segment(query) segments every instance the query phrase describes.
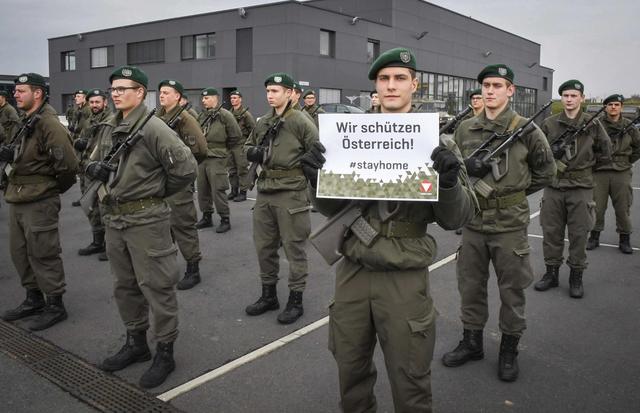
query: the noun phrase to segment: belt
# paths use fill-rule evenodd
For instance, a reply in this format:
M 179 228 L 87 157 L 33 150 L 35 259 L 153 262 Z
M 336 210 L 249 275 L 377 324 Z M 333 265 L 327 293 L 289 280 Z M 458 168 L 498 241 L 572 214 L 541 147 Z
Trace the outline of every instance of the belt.
M 208 149 L 225 149 L 227 148 L 226 143 L 214 142 L 208 142 L 207 145 Z
M 526 200 L 526 195 L 524 191 L 517 192 L 502 196 L 488 199 L 480 196 L 477 197 L 478 202 L 481 210 L 497 209 L 506 208 L 512 206 L 517 205 Z
M 259 175 L 259 178 L 282 178 L 289 177 L 304 176 L 302 168 L 293 168 L 295 169 L 283 170 L 262 170 Z
M 53 176 L 45 175 L 13 175 L 9 177 L 9 183 L 16 185 L 35 184 L 57 182 Z
M 410 222 L 406 221 L 390 220 L 383 222 L 377 219 L 371 218 L 366 219 L 372 227 L 378 231 L 380 235 L 389 238 L 420 238 L 426 235 L 427 231 L 427 224 L 422 222 Z
M 590 168 L 586 168 L 586 169 L 570 171 L 560 172 L 558 174 L 558 178 L 561 179 L 573 179 L 585 177 L 592 175 L 592 169 Z
M 128 202 L 112 204 L 107 203 L 103 205 L 107 214 L 118 215 L 123 215 L 132 214 L 138 211 L 153 207 L 154 206 L 163 204 L 163 199 L 161 198 L 150 197 Z

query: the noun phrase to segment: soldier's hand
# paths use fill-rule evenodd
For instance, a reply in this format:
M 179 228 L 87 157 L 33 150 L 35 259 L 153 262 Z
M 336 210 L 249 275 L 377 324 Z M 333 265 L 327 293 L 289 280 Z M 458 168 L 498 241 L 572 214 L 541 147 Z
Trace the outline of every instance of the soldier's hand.
M 467 172 L 469 176 L 475 177 L 482 178 L 490 172 L 490 167 L 483 162 L 477 157 L 470 157 L 464 161 Z
M 434 161 L 433 167 L 439 174 L 439 186 L 442 188 L 451 188 L 456 185 L 458 178 L 458 172 L 460 168 L 460 162 L 453 152 L 446 148 L 438 145 L 433 151 L 430 158 Z
M 551 146 L 551 150 L 555 159 L 558 160 L 562 158 L 565 152 L 565 150 L 563 146 L 559 143 L 553 143 Z
M 256 162 L 260 164 L 262 164 L 264 157 L 265 149 L 259 146 L 252 146 L 254 147 L 249 147 L 247 150 L 247 159 L 251 162 Z
M 85 174 L 92 179 L 107 183 L 112 172 L 114 172 L 114 168 L 113 168 L 101 161 L 95 161 L 88 164 L 85 171 Z
M 73 145 L 76 150 L 80 152 L 84 151 L 88 145 L 88 139 L 84 138 L 80 138 L 75 141 Z
M 14 159 L 14 149 L 12 146 L 8 145 L 4 145 L 0 147 L 0 161 L 8 162 L 12 162 Z
M 301 156 L 300 160 L 304 175 L 308 180 L 313 189 L 317 187 L 317 171 L 322 168 L 327 159 L 322 155 L 327 149 L 318 141 L 313 143 L 313 145 L 308 152 L 307 152 Z

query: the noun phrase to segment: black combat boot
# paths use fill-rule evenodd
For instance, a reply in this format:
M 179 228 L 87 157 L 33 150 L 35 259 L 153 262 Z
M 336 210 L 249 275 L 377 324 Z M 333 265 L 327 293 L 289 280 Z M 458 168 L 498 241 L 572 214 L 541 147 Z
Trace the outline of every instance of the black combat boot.
M 196 224 L 196 228 L 199 229 L 208 228 L 213 226 L 212 216 L 212 212 L 204 212 L 201 220 L 199 220 Z
M 175 371 L 175 362 L 173 356 L 173 342 L 162 343 L 158 341 L 155 355 L 151 367 L 141 376 L 139 383 L 140 386 L 147 389 L 156 387 L 160 385 L 164 382 L 171 372 Z
M 177 290 L 185 290 L 193 288 L 197 284 L 201 282 L 199 270 L 199 265 L 198 260 L 194 262 L 187 262 L 187 267 L 184 278 L 177 283 Z
M 141 331 L 127 331 L 126 342 L 116 354 L 106 358 L 98 367 L 103 371 L 112 372 L 121 370 L 134 363 L 139 362 L 147 361 L 151 359 L 151 354 L 147 343 L 146 330 Z
M 26 317 L 40 313 L 44 308 L 46 303 L 45 302 L 44 297 L 41 291 L 37 289 L 26 289 L 26 298 L 18 307 L 4 312 L 1 317 L 5 321 L 14 321 Z
M 598 247 L 599 246 L 599 242 L 600 232 L 598 231 L 591 231 L 587 243 L 586 250 L 592 250 Z
M 582 279 L 583 271 L 584 270 L 571 268 L 569 281 L 570 287 L 570 297 L 575 298 L 582 298 L 584 294 Z
M 105 244 L 105 231 L 93 231 L 93 240 L 87 247 L 79 249 L 78 252 L 79 255 L 84 256 L 105 252 L 106 251 Z
M 558 281 L 559 275 L 559 266 L 546 265 L 546 273 L 542 276 L 541 280 L 537 282 L 534 286 L 535 290 L 540 291 L 545 291 L 551 288 L 558 287 L 559 283 Z
M 47 303 L 43 310 L 33 322 L 27 327 L 32 331 L 38 331 L 46 329 L 62 321 L 67 319 L 67 313 L 63 303 L 61 295 L 57 295 L 53 296 L 47 296 Z
M 220 224 L 216 228 L 216 233 L 224 233 L 230 230 L 231 229 L 229 217 L 227 216 L 222 216 Z
M 277 321 L 282 324 L 290 324 L 294 322 L 303 315 L 304 312 L 302 304 L 303 291 L 290 291 L 289 298 L 285 310 L 278 315 Z
M 238 188 L 237 186 L 233 186 L 231 189 L 231 190 L 227 197 L 227 200 L 234 200 L 238 195 Z
M 518 362 L 517 360 L 518 350 L 517 350 L 520 337 L 519 336 L 504 334 L 503 332 L 501 339 L 499 357 L 498 376 L 501 381 L 513 382 L 518 378 L 519 370 Z
M 246 201 L 247 197 L 247 191 L 245 190 L 240 190 L 233 200 L 235 202 L 241 202 Z
M 631 254 L 633 253 L 633 249 L 630 245 L 630 234 L 622 234 L 622 232 L 619 236 L 619 248 L 622 253 L 627 254 Z
M 484 358 L 483 345 L 483 330 L 475 330 L 463 329 L 463 339 L 454 350 L 443 355 L 442 360 L 443 364 L 448 367 L 455 367 L 460 366 L 471 360 L 480 360 Z
M 262 284 L 262 295 L 254 304 L 247 306 L 245 310 L 247 314 L 253 316 L 260 315 L 268 311 L 275 310 L 279 309 L 279 302 L 278 302 L 276 285 L 268 285 Z

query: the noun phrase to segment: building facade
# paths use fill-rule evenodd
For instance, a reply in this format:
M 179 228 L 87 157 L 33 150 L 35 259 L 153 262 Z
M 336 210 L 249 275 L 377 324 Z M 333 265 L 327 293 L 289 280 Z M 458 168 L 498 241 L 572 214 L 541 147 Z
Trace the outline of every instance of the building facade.
M 268 74 L 279 71 L 291 73 L 304 87 L 316 89 L 321 103 L 343 102 L 367 108 L 372 84 L 366 76 L 370 63 L 381 51 L 400 46 L 411 48 L 416 53 L 420 83 L 415 101 L 443 101 L 451 114 L 459 111 L 467 104 L 466 91 L 478 86 L 474 77 L 488 64 L 505 63 L 515 71 L 517 91 L 512 105 L 523 115 L 529 115 L 551 98 L 553 70 L 540 65 L 540 44 L 421 0 L 312 0 L 306 2 L 288 1 L 113 28 L 49 39 L 49 57 L 51 102 L 61 113 L 71 101 L 72 92 L 80 88 L 108 88 L 108 77 L 114 68 L 126 64 L 139 66 L 150 76 L 147 104 L 155 106 L 157 102 L 157 83 L 170 77 L 182 82 L 192 103 L 199 108 L 199 91 L 206 87 L 217 87 L 226 103 L 231 91 L 238 89 L 243 93 L 244 101 L 256 115 L 267 111 L 263 82 Z

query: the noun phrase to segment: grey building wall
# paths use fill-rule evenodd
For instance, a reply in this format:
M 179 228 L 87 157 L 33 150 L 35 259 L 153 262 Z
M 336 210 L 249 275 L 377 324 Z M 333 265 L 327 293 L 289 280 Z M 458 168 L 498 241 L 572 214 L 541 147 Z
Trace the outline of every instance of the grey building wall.
M 418 70 L 472 78 L 487 64 L 502 62 L 513 68 L 516 75 L 516 85 L 538 89 L 538 106 L 551 97 L 552 70 L 539 66 L 540 45 L 536 43 L 437 6 L 418 0 L 316 0 L 304 3 L 292 1 L 247 8 L 243 19 L 236 9 L 141 24 L 49 39 L 49 62 L 51 82 L 51 102 L 58 110 L 62 110 L 62 95 L 71 93 L 79 88 L 108 87 L 108 77 L 114 68 L 127 63 L 127 43 L 165 38 L 165 62 L 139 65 L 150 76 L 149 90 L 156 91 L 159 80 L 170 78 L 180 80 L 188 90 L 195 92 L 203 87 L 238 88 L 243 92 L 244 101 L 256 115 L 268 110 L 262 81 L 269 73 L 285 70 L 314 88 L 342 89 L 342 101 L 348 103 L 346 96 L 355 96 L 373 87 L 367 77 L 367 39 L 379 39 L 381 51 L 398 46 L 411 47 L 417 54 Z M 214 59 L 181 61 L 180 36 L 216 32 L 216 55 Z M 253 67 L 251 72 L 236 73 L 236 29 L 253 28 Z M 114 45 L 113 67 L 90 69 L 90 48 Z M 319 52 L 320 29 L 335 31 L 335 57 L 321 56 Z M 76 50 L 76 71 L 61 71 L 61 52 Z M 547 77 L 547 91 L 543 90 L 543 77 Z M 417 39 L 417 34 L 428 31 L 424 37 Z M 352 25 L 353 16 L 360 18 Z

